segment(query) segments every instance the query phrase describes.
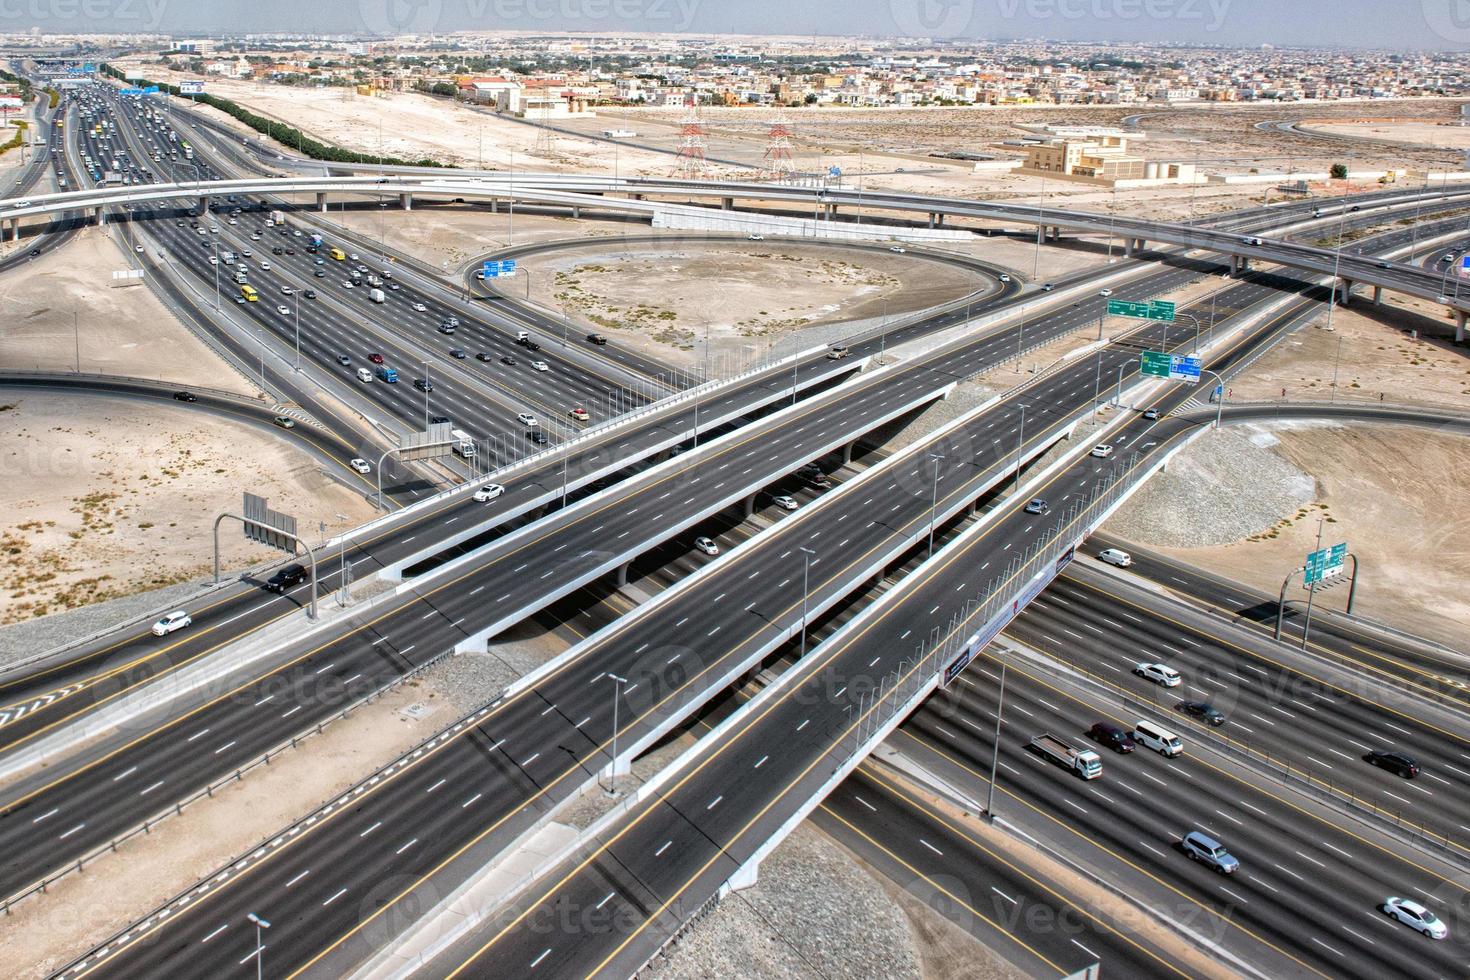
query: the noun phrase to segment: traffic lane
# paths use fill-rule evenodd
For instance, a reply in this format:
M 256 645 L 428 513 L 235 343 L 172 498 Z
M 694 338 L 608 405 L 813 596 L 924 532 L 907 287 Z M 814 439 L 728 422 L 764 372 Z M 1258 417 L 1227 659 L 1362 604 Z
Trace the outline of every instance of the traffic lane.
M 1193 744 L 1171 761 L 1143 748 L 1125 756 L 1103 750 L 1104 777 L 1082 782 L 1024 747 L 1030 738 L 1044 731 L 1055 731 L 1072 744 L 1097 749 L 1082 736 L 1093 720 L 1108 720 L 1131 726 L 1133 717 L 1085 703 L 1021 665 L 1011 664 L 1007 678 L 1007 718 L 1013 707 L 1025 718 L 1002 727 L 1000 787 L 1040 807 L 1089 843 L 1166 876 L 1237 925 L 1319 969 L 1338 972 L 1357 957 L 1371 957 L 1409 977 L 1447 968 L 1464 951 L 1436 948 L 1444 944 L 1404 942 L 1405 949 L 1387 953 L 1396 936 L 1417 941 L 1413 933 L 1399 933 L 1375 910 L 1386 895 L 1406 892 L 1439 904 L 1441 912 L 1452 912 L 1464 894 L 1463 886 L 1419 863 L 1417 853 L 1401 853 L 1377 835 L 1357 833 L 1330 812 L 1303 805 L 1203 758 Z M 988 759 L 993 745 L 994 687 L 969 685 L 945 707 L 946 716 L 959 712 L 974 724 L 949 726 L 949 735 L 927 729 L 916 715 L 915 734 L 941 749 L 957 741 L 973 741 L 970 757 Z M 1193 863 L 1176 846 L 1188 829 L 1201 829 L 1223 842 L 1241 862 L 1241 871 L 1226 878 Z
M 585 679 L 579 678 L 571 682 L 571 689 L 558 696 L 549 690 L 540 692 L 542 700 L 556 709 L 559 717 L 574 718 L 584 714 L 588 720 L 594 719 L 597 712 L 607 710 L 606 703 L 600 692 L 595 694 L 590 691 Z M 540 761 L 539 755 L 527 760 L 527 764 L 534 762 L 551 767 L 543 774 L 537 774 L 537 783 L 543 785 L 553 785 L 562 776 L 557 771 L 556 760 Z M 673 637 L 656 635 L 645 646 L 655 642 L 666 648 Z M 707 615 L 698 625 L 698 629 L 702 630 L 711 624 Z M 675 630 L 684 625 L 692 617 L 686 617 L 675 624 Z M 735 615 L 737 620 L 746 618 L 749 608 Z M 540 709 L 539 714 L 551 708 L 542 709 L 538 701 L 533 707 Z M 915 517 L 922 520 L 922 513 L 916 513 Z M 716 625 L 716 631 L 723 624 Z M 635 654 L 642 652 L 642 647 Z
M 1093 537 L 1102 546 L 1127 551 L 1133 559 L 1129 571 L 1160 584 L 1191 603 L 1213 607 L 1229 615 L 1235 624 L 1273 635 L 1277 608 L 1277 599 L 1204 570 L 1183 565 L 1140 546 L 1100 532 Z M 1314 620 L 1310 650 L 1357 665 L 1367 672 L 1384 672 L 1401 677 L 1434 677 L 1464 670 L 1457 659 L 1393 640 L 1390 636 L 1354 629 L 1350 622 L 1336 618 Z M 1283 637 L 1300 636 L 1302 619 L 1296 606 L 1289 606 L 1283 625 Z
M 992 949 L 1002 950 L 1006 958 L 1032 977 L 1052 971 L 1065 977 L 1100 962 L 1111 972 L 1122 968 L 1129 977 L 1185 976 L 1182 970 L 1139 947 L 1137 931 L 1117 932 L 1112 924 L 1082 906 L 1034 869 L 1025 869 L 990 847 L 931 805 L 862 767 L 836 788 L 812 814 L 811 821 L 915 898 Z
M 1178 713 L 1173 723 L 1176 729 L 1207 733 L 1276 770 L 1287 765 L 1295 774 L 1393 818 L 1401 816 L 1451 844 L 1470 830 L 1465 824 L 1467 743 L 1461 734 L 1421 722 L 1411 711 L 1392 709 L 1319 678 L 1284 669 L 1281 664 L 1237 648 L 1222 649 L 1202 633 L 1175 629 L 1160 620 L 1148 620 L 1144 626 L 1112 627 L 1118 603 L 1089 593 L 1075 594 L 1054 585 L 1009 629 L 1015 637 L 1091 675 L 1124 695 L 1167 712 L 1189 699 L 1206 702 L 1224 713 L 1227 720 L 1218 728 Z M 1420 764 L 1419 779 L 1407 780 L 1370 764 L 1365 757 L 1372 751 L 1404 751 Z M 1179 688 L 1163 689 L 1130 673 L 1136 662 L 1165 662 L 1181 671 L 1185 681 Z M 1115 645 L 1120 636 L 1131 645 L 1124 656 Z
M 598 546 L 609 509 L 627 502 L 608 500 L 562 521 L 569 527 L 555 553 L 565 548 L 572 557 L 529 581 L 523 573 L 530 566 L 529 543 L 519 541 L 499 550 L 500 561 L 481 560 L 450 582 L 442 582 L 421 594 L 411 593 L 367 624 L 354 626 L 342 640 L 328 640 L 316 648 L 304 651 L 292 650 L 290 663 L 269 675 L 261 685 L 301 664 L 303 670 L 323 661 L 328 665 L 315 669 L 307 692 L 272 725 L 246 721 L 244 731 L 237 731 L 240 715 L 265 702 L 248 703 L 251 696 L 241 694 L 258 686 L 255 682 L 241 686 L 185 716 L 173 720 L 112 752 L 41 787 L 32 788 L 10 804 L 7 815 L 15 815 L 21 806 L 40 812 L 63 806 L 66 800 L 88 795 L 89 787 L 77 787 L 83 776 L 106 763 L 106 772 L 140 770 L 149 760 L 156 766 L 179 754 L 178 771 L 197 774 L 206 769 L 231 770 L 302 727 L 304 722 L 342 699 L 339 688 L 350 688 L 356 679 L 374 685 L 381 683 L 384 675 L 370 669 L 375 664 L 382 668 L 369 650 L 362 649 L 364 629 L 380 630 L 384 637 L 406 625 L 416 642 L 403 647 L 387 665 L 400 673 L 462 640 L 488 618 L 496 617 L 495 608 L 518 593 L 542 594 L 543 582 L 560 571 L 562 578 L 579 576 L 588 560 L 599 561 Z M 733 454 L 737 448 L 744 448 L 746 457 L 787 449 L 797 460 L 811 454 L 802 447 L 814 437 L 802 435 L 806 425 L 785 428 L 773 437 L 747 436 L 735 447 L 728 447 L 718 455 Z M 660 475 L 651 487 L 640 488 L 646 509 L 657 512 L 652 524 L 666 511 L 671 516 L 683 516 L 702 509 L 697 492 L 686 501 L 660 504 L 658 490 L 668 497 L 670 483 L 682 481 L 683 470 Z M 104 841 L 148 813 L 144 807 L 141 815 L 130 810 L 124 818 L 114 814 L 71 830 L 69 848 Z M 184 723 L 199 724 L 208 709 L 217 720 L 204 725 L 200 732 L 225 732 L 202 767 L 196 754 L 181 741 L 167 737 Z M 57 866 L 52 851 L 42 857 L 32 854 L 21 867 L 33 877 L 49 870 L 46 865 Z M 321 682 L 321 675 L 331 669 L 329 699 L 325 702 L 311 693 Z M 815 423 L 830 429 L 846 424 L 828 417 Z M 26 883 L 7 877 L 6 888 L 20 888 Z M 425 632 L 424 619 L 432 620 L 439 632 Z M 574 694 L 581 695 L 584 684 L 570 681 Z M 97 800 L 96 814 L 106 813 L 105 800 Z M 500 597 L 487 602 L 477 597 L 481 592 Z M 298 721 L 285 722 L 303 708 L 307 709 Z M 407 654 L 418 647 L 420 655 L 409 660 Z M 422 614 L 420 601 L 431 608 Z M 362 666 L 363 657 L 369 658 L 369 668 Z M 807 416 L 819 414 L 816 409 L 808 409 Z M 72 812 L 81 812 L 81 807 L 73 803 Z M 338 649 L 346 649 L 339 664 Z M 100 781 L 93 776 L 90 786 L 95 787 Z M 547 681 L 537 691 L 545 694 Z M 693 477 L 691 484 L 700 482 L 701 477 Z M 392 644 L 381 650 L 392 651 Z

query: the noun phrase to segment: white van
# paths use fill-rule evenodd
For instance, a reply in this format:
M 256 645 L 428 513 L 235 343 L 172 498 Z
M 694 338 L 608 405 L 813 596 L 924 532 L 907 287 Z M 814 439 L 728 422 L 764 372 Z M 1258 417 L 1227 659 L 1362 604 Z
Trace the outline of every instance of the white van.
M 1182 740 L 1172 732 L 1146 720 L 1139 720 L 1135 725 L 1133 737 L 1137 743 L 1159 752 L 1168 757 L 1175 757 L 1183 752 Z
M 371 371 L 366 368 L 359 368 L 356 372 L 357 379 L 362 383 L 371 383 L 373 379 L 373 375 Z

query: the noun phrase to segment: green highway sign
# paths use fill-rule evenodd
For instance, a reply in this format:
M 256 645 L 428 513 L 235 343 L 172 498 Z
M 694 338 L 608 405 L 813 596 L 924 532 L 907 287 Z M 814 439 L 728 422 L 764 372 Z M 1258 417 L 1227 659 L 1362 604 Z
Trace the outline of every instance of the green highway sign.
M 1326 549 L 1321 549 L 1307 554 L 1304 566 L 1304 584 L 1311 585 L 1340 573 L 1347 553 L 1347 543 L 1341 543 Z
M 1140 373 L 1146 376 L 1151 376 L 1167 378 L 1171 375 L 1172 356 L 1163 352 L 1145 351 L 1141 353 Z
M 1149 304 L 1127 301 L 1109 300 L 1107 304 L 1107 313 L 1111 316 L 1119 316 L 1148 319 Z
M 1107 315 L 1172 322 L 1175 320 L 1175 302 L 1154 300 L 1146 303 L 1140 302 L 1109 300 L 1107 304 Z

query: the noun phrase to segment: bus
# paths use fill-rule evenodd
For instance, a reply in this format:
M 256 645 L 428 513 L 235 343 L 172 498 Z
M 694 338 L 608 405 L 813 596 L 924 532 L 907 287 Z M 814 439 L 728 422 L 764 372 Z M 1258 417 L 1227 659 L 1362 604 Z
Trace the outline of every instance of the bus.
M 249 302 L 254 302 L 258 301 L 258 291 L 252 286 L 247 284 L 240 287 L 240 291 L 243 297 Z
M 346 254 L 339 248 L 333 247 L 330 252 L 331 257 L 335 260 L 342 261 L 346 260 Z

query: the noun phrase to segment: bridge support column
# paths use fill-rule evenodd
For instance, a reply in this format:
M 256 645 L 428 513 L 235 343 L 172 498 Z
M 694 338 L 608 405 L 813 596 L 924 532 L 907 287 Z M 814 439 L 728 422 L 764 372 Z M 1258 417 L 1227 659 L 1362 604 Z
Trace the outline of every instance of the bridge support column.
M 1043 244 L 1047 238 L 1047 230 L 1045 225 L 1037 225 L 1036 243 L 1039 245 Z
M 980 507 L 980 502 L 978 497 L 969 503 L 966 508 L 967 515 L 972 516 L 978 514 Z
M 753 886 L 758 883 L 759 875 L 759 862 L 751 862 L 737 870 L 728 880 L 728 885 L 732 891 L 740 891 Z
M 1467 317 L 1465 312 L 1456 311 L 1456 326 L 1454 339 L 1456 344 L 1463 344 L 1466 340 L 1466 327 Z
M 572 216 L 575 220 L 580 218 L 580 207 L 574 205 L 572 208 Z
M 837 212 L 837 204 L 827 204 L 825 208 L 825 219 L 829 221 L 833 220 Z
M 1374 288 L 1372 301 L 1374 306 L 1381 306 L 1382 302 L 1382 291 L 1383 287 L 1379 286 L 1375 286 Z
M 935 228 L 937 215 L 933 212 L 928 213 L 928 228 Z
M 494 198 L 491 198 L 489 204 L 489 209 L 492 214 L 498 213 L 498 200 Z
M 1344 279 L 1341 282 L 1341 294 L 1340 305 L 1348 305 L 1351 298 L 1353 288 L 1355 284 L 1352 280 Z
M 748 519 L 752 517 L 755 506 L 756 495 L 752 494 L 743 499 L 742 504 L 742 515 L 743 519 Z
M 618 588 L 626 586 L 628 582 L 628 575 L 631 562 L 625 562 L 616 569 L 615 573 L 615 583 Z
M 104 223 L 104 209 L 100 206 L 90 209 L 92 219 L 96 224 L 100 225 Z
M 408 211 L 412 209 L 412 194 L 408 193 L 401 193 L 399 196 L 399 201 L 401 209 L 405 211 Z
M 1133 257 L 1135 239 L 1129 238 L 1125 240 L 1124 247 L 1124 257 L 1129 258 Z M 1232 272 L 1234 271 L 1234 267 L 1232 264 Z
M 842 460 L 844 465 L 851 464 L 855 442 L 848 442 L 842 448 Z
M 733 210 L 733 197 L 723 197 L 721 200 L 721 209 L 727 211 Z
M 198 200 L 198 205 L 201 217 L 207 215 L 210 202 L 210 197 L 207 195 L 201 195 Z
M 318 211 L 324 213 L 328 210 L 327 205 L 327 194 L 324 192 L 318 192 L 316 195 L 316 206 Z
M 9 226 L 10 231 L 9 238 L 10 241 L 17 241 L 19 237 L 20 222 L 19 218 L 11 218 Z

